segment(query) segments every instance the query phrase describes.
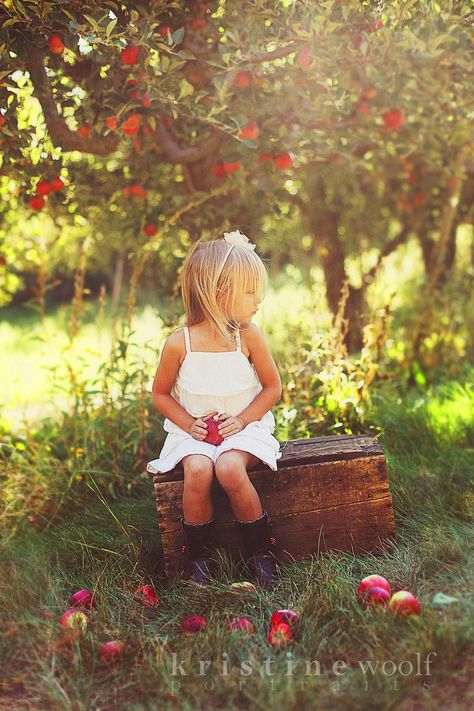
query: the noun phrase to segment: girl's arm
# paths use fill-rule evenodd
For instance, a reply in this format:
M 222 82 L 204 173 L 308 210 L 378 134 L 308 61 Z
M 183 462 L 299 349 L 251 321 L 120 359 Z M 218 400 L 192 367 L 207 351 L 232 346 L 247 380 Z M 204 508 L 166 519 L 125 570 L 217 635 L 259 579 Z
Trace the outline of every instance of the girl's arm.
M 251 422 L 259 420 L 280 399 L 282 392 L 282 386 L 280 376 L 278 370 L 270 352 L 264 336 L 256 324 L 250 324 L 248 329 L 246 329 L 246 342 L 249 348 L 251 359 L 254 365 L 263 388 L 255 398 L 238 416 L 243 421 L 245 426 Z
M 164 345 L 159 363 L 154 379 L 152 390 L 152 401 L 157 410 L 175 424 L 186 432 L 190 432 L 190 428 L 195 420 L 190 414 L 186 412 L 170 394 L 173 385 L 176 379 L 180 364 L 180 357 L 182 350 L 182 344 L 180 332 L 174 331 L 167 339 Z

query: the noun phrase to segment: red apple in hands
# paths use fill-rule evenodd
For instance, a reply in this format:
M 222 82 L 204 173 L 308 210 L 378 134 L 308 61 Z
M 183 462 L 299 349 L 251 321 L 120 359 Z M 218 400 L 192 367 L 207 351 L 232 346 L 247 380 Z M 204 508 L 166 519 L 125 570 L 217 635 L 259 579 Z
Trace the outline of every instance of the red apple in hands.
M 207 435 L 204 441 L 217 446 L 223 442 L 224 438 L 218 433 L 218 428 L 220 421 L 215 419 L 218 415 L 212 415 L 204 419 L 207 424 Z
M 390 594 L 390 586 L 387 580 L 382 576 L 375 574 L 367 576 L 361 580 L 358 587 L 357 594 L 360 599 L 364 599 L 369 588 L 376 587 L 384 589 Z
M 95 600 L 94 593 L 87 589 L 81 589 L 72 595 L 69 600 L 70 604 L 74 607 L 81 607 L 85 609 L 92 609 L 95 605 Z
M 397 613 L 398 615 L 407 616 L 414 614 L 420 614 L 421 606 L 416 597 L 408 591 L 402 590 L 394 593 L 391 597 L 386 609 L 390 612 Z

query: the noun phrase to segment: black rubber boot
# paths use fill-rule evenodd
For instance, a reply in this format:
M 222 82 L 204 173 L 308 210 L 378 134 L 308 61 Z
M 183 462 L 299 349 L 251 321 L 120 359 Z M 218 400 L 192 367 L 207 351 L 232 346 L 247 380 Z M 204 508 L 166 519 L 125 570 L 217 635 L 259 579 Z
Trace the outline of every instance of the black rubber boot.
M 214 547 L 214 520 L 201 524 L 188 524 L 181 516 L 181 521 L 184 533 L 186 545 L 181 547 L 181 552 L 187 552 L 191 565 L 191 572 L 194 582 L 203 585 L 210 585 L 212 582 L 212 575 L 214 566 L 213 561 L 210 556 Z
M 273 536 L 270 536 L 268 522 L 268 515 L 266 511 L 263 511 L 262 515 L 257 519 L 250 521 L 245 521 L 233 520 L 239 529 L 247 557 L 247 561 L 256 581 L 264 588 L 271 588 L 275 582 L 277 577 L 277 569 L 275 560 L 270 550 L 270 546 L 276 543 Z

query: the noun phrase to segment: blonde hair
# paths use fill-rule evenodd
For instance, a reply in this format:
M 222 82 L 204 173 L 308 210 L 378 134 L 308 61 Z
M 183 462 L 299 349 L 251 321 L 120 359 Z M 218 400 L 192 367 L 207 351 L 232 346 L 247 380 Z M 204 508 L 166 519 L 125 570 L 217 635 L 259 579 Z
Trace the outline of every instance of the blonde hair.
M 233 317 L 233 309 L 238 294 L 242 294 L 252 288 L 262 299 L 268 287 L 268 274 L 264 262 L 254 251 L 238 244 L 231 245 L 223 239 L 216 239 L 208 241 L 197 240 L 184 260 L 181 276 L 181 291 L 185 312 L 184 325 L 191 326 L 206 319 L 214 323 L 226 342 L 235 346 L 236 340 L 236 332 L 240 326 Z

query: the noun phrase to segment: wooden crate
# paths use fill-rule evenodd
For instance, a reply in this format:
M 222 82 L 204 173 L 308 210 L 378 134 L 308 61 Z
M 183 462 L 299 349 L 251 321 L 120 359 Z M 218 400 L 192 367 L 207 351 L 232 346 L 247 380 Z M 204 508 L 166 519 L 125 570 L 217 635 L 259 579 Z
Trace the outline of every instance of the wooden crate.
M 303 559 L 328 550 L 350 551 L 359 555 L 383 548 L 396 540 L 394 518 L 385 457 L 379 443 L 369 435 L 337 435 L 281 442 L 282 457 L 278 461 L 277 473 L 262 463 L 249 471 L 249 477 L 259 493 L 264 510 L 268 511 L 272 534 L 277 541 L 271 549 L 281 562 Z M 180 462 L 173 471 L 152 476 L 164 557 L 166 575 L 182 572 L 187 562 L 187 556 L 181 553 L 184 537 L 179 519 L 182 513 L 183 469 Z M 212 492 L 218 542 L 228 548 L 236 560 L 242 553 L 238 532 L 233 522 L 234 516 L 226 493 L 214 477 Z

